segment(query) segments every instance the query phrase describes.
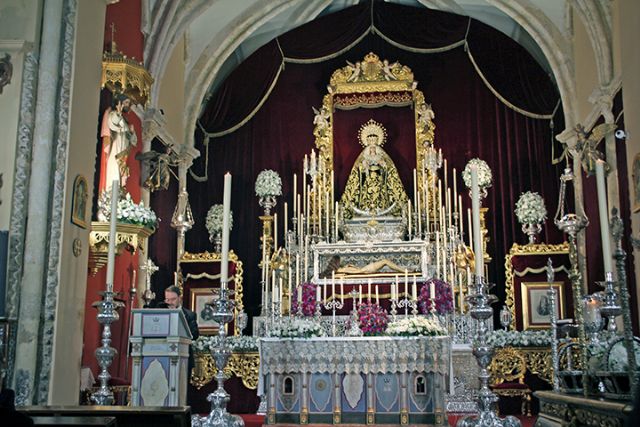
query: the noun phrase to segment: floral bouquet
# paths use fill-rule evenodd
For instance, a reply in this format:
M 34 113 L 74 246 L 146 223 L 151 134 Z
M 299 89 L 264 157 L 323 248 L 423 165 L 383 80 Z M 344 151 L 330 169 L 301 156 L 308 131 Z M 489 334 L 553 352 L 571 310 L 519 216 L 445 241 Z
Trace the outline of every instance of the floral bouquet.
M 360 305 L 358 309 L 358 315 L 360 328 L 365 336 L 379 335 L 385 332 L 388 322 L 388 315 L 386 311 L 377 304 L 368 302 Z
M 446 329 L 442 327 L 438 320 L 430 317 L 414 316 L 399 319 L 389 324 L 386 332 L 388 335 L 399 336 L 442 336 L 447 334 Z
M 433 305 L 430 294 L 430 283 L 434 283 L 435 299 L 435 311 L 440 315 L 449 313 L 453 311 L 453 295 L 451 287 L 448 283 L 438 279 L 431 279 L 421 287 L 418 299 L 420 311 L 423 314 L 429 314 Z
M 223 227 L 223 204 L 213 204 L 209 210 L 206 217 L 206 227 L 211 237 L 212 236 L 222 231 Z M 230 212 L 229 223 L 229 230 L 232 230 L 233 226 L 233 219 L 232 212 Z
M 155 229 L 159 220 L 153 210 L 145 206 L 142 200 L 139 205 L 134 202 L 129 193 L 126 193 L 125 197 L 119 200 L 117 206 L 117 222 L 140 225 L 150 229 Z M 104 191 L 98 201 L 99 209 L 103 214 L 105 218 L 100 218 L 101 221 L 109 221 L 111 216 L 111 191 Z
M 524 331 L 513 331 L 495 330 L 489 334 L 487 342 L 494 347 L 547 347 L 551 345 L 552 338 L 551 337 L 551 330 L 544 330 L 534 331 L 530 330 Z
M 547 217 L 547 210 L 545 206 L 544 199 L 537 193 L 528 191 L 521 194 L 516 204 L 515 210 L 515 214 L 518 220 L 522 224 L 538 224 L 544 222 Z
M 462 173 L 462 177 L 466 187 L 470 189 L 472 185 L 471 178 L 471 165 L 475 165 L 477 167 L 478 179 L 478 185 L 481 189 L 485 189 L 491 187 L 492 183 L 492 174 L 491 170 L 488 165 L 484 160 L 478 158 L 474 158 L 469 161 L 465 167 Z
M 258 346 L 257 337 L 247 336 L 230 336 L 225 339 L 225 344 L 232 352 L 254 352 L 258 351 Z M 218 345 L 219 336 L 215 335 L 211 336 L 207 336 L 201 335 L 197 340 L 193 341 L 191 345 L 193 350 L 196 352 L 201 352 L 208 353 Z
M 319 323 L 316 322 L 311 319 L 292 317 L 294 318 L 286 317 L 282 317 L 274 322 L 271 331 L 270 335 L 274 337 L 291 338 L 303 338 L 320 337 L 325 335 L 324 331 Z
M 315 309 L 316 285 L 309 283 L 304 283 L 299 286 L 302 286 L 302 313 L 304 316 L 311 317 L 315 314 Z M 298 313 L 299 307 L 299 303 L 297 299 L 297 292 L 293 292 L 292 298 L 291 309 L 293 313 Z
M 282 182 L 280 177 L 278 173 L 274 171 L 269 169 L 265 169 L 258 174 L 255 184 L 255 192 L 258 197 L 269 197 L 280 196 L 282 193 Z

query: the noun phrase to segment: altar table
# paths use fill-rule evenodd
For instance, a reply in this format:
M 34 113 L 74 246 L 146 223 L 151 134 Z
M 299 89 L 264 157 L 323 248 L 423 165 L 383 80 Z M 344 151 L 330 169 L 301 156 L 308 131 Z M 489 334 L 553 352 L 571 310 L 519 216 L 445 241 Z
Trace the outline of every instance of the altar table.
M 268 414 L 266 424 L 355 424 L 446 425 L 445 407 L 446 377 L 448 373 L 450 337 L 338 337 L 333 338 L 291 339 L 265 338 L 260 340 L 260 373 L 259 394 L 266 393 Z

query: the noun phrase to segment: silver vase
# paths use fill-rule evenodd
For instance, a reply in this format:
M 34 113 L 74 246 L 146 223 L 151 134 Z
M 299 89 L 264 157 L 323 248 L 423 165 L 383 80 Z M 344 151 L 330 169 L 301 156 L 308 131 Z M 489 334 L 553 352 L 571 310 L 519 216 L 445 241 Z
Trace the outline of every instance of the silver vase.
M 542 228 L 541 224 L 537 223 L 533 224 L 528 223 L 522 225 L 522 231 L 527 235 L 529 240 L 527 244 L 535 244 L 537 239 L 537 235 L 541 232 Z

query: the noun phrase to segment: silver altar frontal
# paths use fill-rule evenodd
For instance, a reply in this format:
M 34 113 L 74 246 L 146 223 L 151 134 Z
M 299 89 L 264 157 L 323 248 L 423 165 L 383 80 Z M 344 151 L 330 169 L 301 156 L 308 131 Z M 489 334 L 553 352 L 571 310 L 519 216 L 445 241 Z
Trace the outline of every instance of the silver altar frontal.
M 445 410 L 446 378 L 449 366 L 450 337 L 354 337 L 348 338 L 327 338 L 293 339 L 265 338 L 260 340 L 260 351 L 261 355 L 259 393 L 266 393 L 268 414 L 266 423 L 270 425 L 297 424 L 340 424 L 447 425 Z
M 132 313 L 133 319 L 133 329 L 130 337 L 131 349 L 131 355 L 133 359 L 131 406 L 182 406 L 186 404 L 189 346 L 191 342 L 191 335 L 185 318 L 181 309 L 134 309 Z
M 430 246 L 428 242 L 423 240 L 403 241 L 397 241 L 365 241 L 348 243 L 344 241 L 333 243 L 320 242 L 312 246 L 313 260 L 313 283 L 321 283 L 323 274 L 330 266 L 333 260 L 339 261 L 339 266 L 335 271 L 335 278 L 342 280 L 346 284 L 364 284 L 372 279 L 376 283 L 392 283 L 398 276 L 402 277 L 407 271 L 410 276 L 424 281 L 433 274 L 429 269 L 430 261 L 428 250 Z

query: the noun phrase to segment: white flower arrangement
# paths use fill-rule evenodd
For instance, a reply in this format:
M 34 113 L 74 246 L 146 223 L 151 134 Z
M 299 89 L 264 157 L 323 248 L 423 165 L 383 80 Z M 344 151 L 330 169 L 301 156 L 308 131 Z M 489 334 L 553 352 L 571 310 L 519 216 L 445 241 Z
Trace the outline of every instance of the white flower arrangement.
M 387 335 L 400 336 L 441 336 L 447 334 L 447 330 L 443 327 L 437 319 L 429 316 L 416 316 L 412 317 L 402 318 L 390 323 L 387 328 L 386 333 Z
M 528 191 L 521 194 L 516 204 L 515 210 L 515 214 L 518 220 L 522 224 L 538 224 L 544 222 L 547 217 L 547 210 L 545 206 L 544 199 L 537 193 Z
M 488 343 L 495 347 L 546 347 L 551 345 L 551 330 L 529 331 L 514 331 L 494 330 L 488 337 Z
M 302 318 L 291 318 L 286 317 L 274 322 L 270 335 L 274 337 L 291 338 L 303 338 L 320 337 L 326 335 L 320 324 L 310 319 Z
M 226 346 L 233 352 L 239 353 L 240 352 L 258 352 L 258 341 L 256 337 L 248 336 L 228 336 L 225 341 Z M 201 336 L 198 339 L 192 342 L 191 346 L 195 352 L 202 352 L 209 353 L 211 349 L 216 347 L 218 342 L 219 337 L 217 335 L 209 336 Z
M 126 193 L 125 197 L 119 200 L 117 206 L 117 221 L 121 223 L 125 223 L 141 225 L 147 228 L 155 228 L 159 220 L 153 210 L 145 206 L 143 200 L 137 205 L 133 200 L 130 194 Z M 101 211 L 104 217 L 99 220 L 109 221 L 111 216 L 111 191 L 104 191 L 101 195 L 98 202 L 100 213 Z
M 282 193 L 282 182 L 280 177 L 278 173 L 274 171 L 269 169 L 265 169 L 258 174 L 255 185 L 255 192 L 258 197 L 280 196 Z
M 223 204 L 213 204 L 209 210 L 206 217 L 206 227 L 210 235 L 213 235 L 217 232 L 221 232 L 223 228 Z M 229 230 L 232 230 L 233 226 L 233 217 L 232 211 L 230 211 L 229 224 Z
M 474 165 L 477 167 L 478 179 L 478 186 L 481 188 L 488 188 L 492 186 L 492 172 L 488 165 L 484 160 L 477 158 L 472 158 L 467 164 L 464 169 L 462 173 L 462 177 L 466 187 L 470 189 L 472 185 L 471 178 L 471 166 Z

